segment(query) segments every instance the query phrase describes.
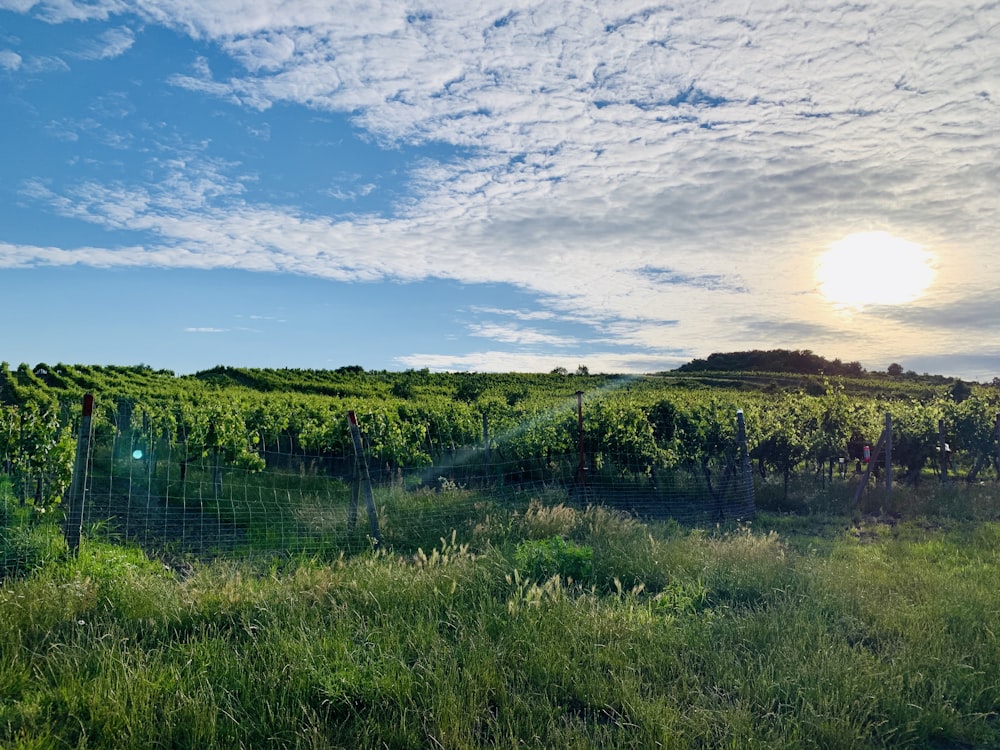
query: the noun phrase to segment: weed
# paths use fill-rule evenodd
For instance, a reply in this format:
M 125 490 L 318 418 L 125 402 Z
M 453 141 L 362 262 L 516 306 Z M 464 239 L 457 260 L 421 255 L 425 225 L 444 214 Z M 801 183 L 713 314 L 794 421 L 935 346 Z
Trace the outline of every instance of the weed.
M 561 502 L 553 505 L 543 504 L 541 500 L 535 498 L 530 503 L 519 524 L 519 530 L 523 538 L 532 539 L 545 539 L 557 536 L 566 537 L 571 535 L 579 522 L 579 512 Z
M 556 576 L 579 582 L 585 581 L 591 576 L 593 569 L 593 549 L 588 546 L 580 545 L 559 536 L 552 536 L 547 539 L 537 540 L 526 540 L 517 546 L 514 555 L 515 564 L 518 570 L 523 572 L 528 578 L 539 581 Z

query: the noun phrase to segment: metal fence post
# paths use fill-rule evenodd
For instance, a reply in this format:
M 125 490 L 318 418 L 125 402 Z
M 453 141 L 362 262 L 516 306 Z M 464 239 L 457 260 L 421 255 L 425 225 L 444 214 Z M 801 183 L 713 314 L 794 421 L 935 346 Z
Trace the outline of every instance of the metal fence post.
M 74 466 L 68 498 L 69 502 L 65 524 L 64 533 L 69 550 L 74 556 L 78 552 L 81 540 L 86 496 L 92 432 L 93 395 L 87 392 L 83 399 L 82 416 L 78 436 Z

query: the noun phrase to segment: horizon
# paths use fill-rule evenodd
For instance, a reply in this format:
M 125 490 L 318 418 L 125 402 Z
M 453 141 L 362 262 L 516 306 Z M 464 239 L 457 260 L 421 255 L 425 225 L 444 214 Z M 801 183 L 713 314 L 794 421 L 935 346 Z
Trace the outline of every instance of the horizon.
M 218 370 L 248 370 L 340 373 L 360 367 L 360 374 L 401 374 L 425 372 L 432 375 L 462 374 L 473 375 L 523 375 L 527 376 L 552 375 L 583 377 L 589 376 L 618 378 L 625 377 L 654 377 L 676 373 L 693 375 L 722 373 L 743 374 L 770 374 L 809 377 L 820 376 L 834 378 L 864 378 L 869 375 L 890 377 L 897 380 L 916 379 L 952 380 L 987 386 L 996 384 L 1000 377 L 994 377 L 991 382 L 971 380 L 937 373 L 915 371 L 898 363 L 891 363 L 886 370 L 869 369 L 859 362 L 862 371 L 858 374 L 828 373 L 821 369 L 814 372 L 804 372 L 792 370 L 682 370 L 687 366 L 711 357 L 744 354 L 750 352 L 715 352 L 704 358 L 696 358 L 671 369 L 641 373 L 625 372 L 593 371 L 583 362 L 574 369 L 559 367 L 549 371 L 502 371 L 432 370 L 425 368 L 390 369 L 382 368 L 365 368 L 360 365 L 344 365 L 328 368 L 262 367 L 219 364 L 189 372 L 177 372 L 169 368 L 158 368 L 143 362 L 127 364 L 118 363 L 68 362 L 61 361 L 28 363 L 24 362 L 13 363 L 0 357 L 0 363 L 12 371 L 23 365 L 35 372 L 39 368 L 78 367 L 117 368 L 135 370 L 147 370 L 155 374 L 166 374 L 175 377 L 194 377 Z M 850 365 L 835 359 L 830 359 L 809 351 L 829 364 Z M 779 352 L 798 353 L 794 350 L 769 350 L 765 353 Z M 900 367 L 899 374 L 893 375 L 891 371 L 896 366 Z

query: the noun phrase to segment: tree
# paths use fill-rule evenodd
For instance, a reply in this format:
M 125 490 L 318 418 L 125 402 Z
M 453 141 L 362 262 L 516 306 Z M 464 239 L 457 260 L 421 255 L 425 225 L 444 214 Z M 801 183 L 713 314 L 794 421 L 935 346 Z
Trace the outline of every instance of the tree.
M 887 369 L 887 374 L 892 377 L 898 377 L 903 374 L 904 370 L 900 364 L 896 363 L 891 363 Z
M 972 395 L 973 391 L 972 387 L 968 384 L 961 380 L 957 380 L 953 386 L 949 390 L 948 394 L 955 403 L 961 403 Z

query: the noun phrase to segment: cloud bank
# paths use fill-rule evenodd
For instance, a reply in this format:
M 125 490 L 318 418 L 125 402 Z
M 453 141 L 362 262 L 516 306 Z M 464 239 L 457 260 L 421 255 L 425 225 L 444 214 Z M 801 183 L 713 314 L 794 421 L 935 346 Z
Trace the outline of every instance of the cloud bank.
M 203 150 L 181 148 L 150 161 L 150 182 L 86 181 L 57 189 L 41 180 L 23 185 L 24 198 L 107 231 L 145 232 L 144 243 L 63 249 L 6 244 L 0 262 L 6 267 L 58 263 L 240 269 L 312 275 L 342 281 L 450 279 L 467 283 L 508 283 L 536 294 L 548 313 L 593 325 L 597 337 L 636 349 L 625 369 L 636 369 L 643 352 L 706 354 L 703 341 L 718 349 L 830 344 L 836 355 L 849 331 L 851 359 L 887 357 L 886 336 L 906 355 L 972 351 L 995 318 L 1000 271 L 996 260 L 1000 76 L 1000 4 L 992 3 L 833 4 L 816 8 L 784 3 L 684 2 L 670 6 L 646 2 L 429 2 L 418 7 L 399 2 L 171 1 L 0 0 L 0 7 L 55 23 L 111 22 L 87 56 L 110 60 L 141 44 L 132 27 L 158 24 L 213 48 L 231 63 L 220 73 L 206 57 L 176 65 L 168 85 L 222 104 L 265 113 L 280 105 L 348 116 L 358 131 L 387 149 L 445 144 L 451 152 L 409 164 L 409 193 L 385 213 L 330 215 L 247 198 L 247 175 Z M 920 309 L 943 309 L 971 296 L 977 304 L 951 314 L 962 326 L 928 325 L 926 314 L 874 311 L 838 318 L 815 288 L 814 260 L 827 246 L 854 231 L 886 230 L 927 248 L 939 261 L 940 270 Z M 545 328 L 475 322 L 471 335 L 509 344 L 557 348 L 574 342 Z M 412 355 L 407 361 L 461 369 L 490 360 L 486 353 L 465 358 Z M 22 57 L 11 49 L 0 53 L 0 67 L 17 73 Z

